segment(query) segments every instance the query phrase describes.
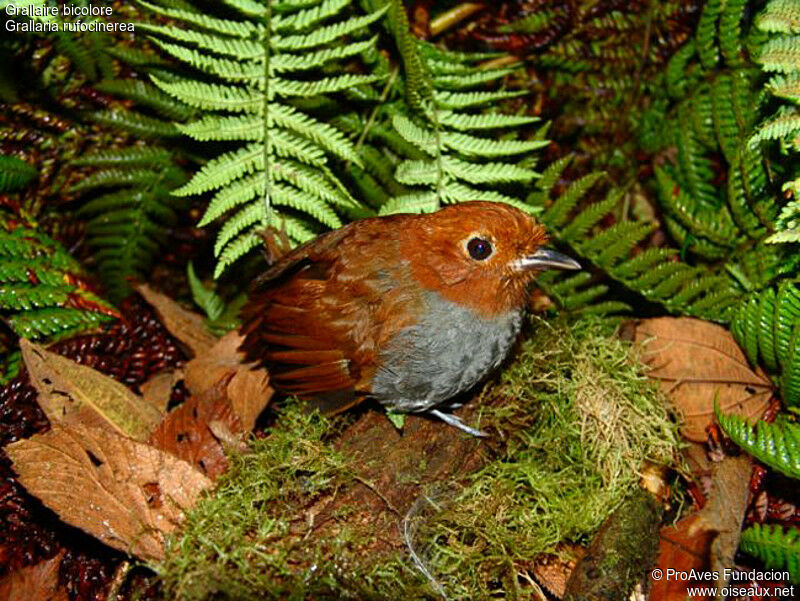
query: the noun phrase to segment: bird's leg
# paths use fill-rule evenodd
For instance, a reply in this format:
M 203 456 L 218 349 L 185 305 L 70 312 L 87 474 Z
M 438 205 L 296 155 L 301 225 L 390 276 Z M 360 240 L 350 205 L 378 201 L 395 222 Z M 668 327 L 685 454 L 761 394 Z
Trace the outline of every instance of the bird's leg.
M 462 422 L 460 418 L 452 414 L 444 413 L 436 409 L 432 409 L 428 412 L 444 422 L 469 434 L 476 437 L 486 437 L 489 435 L 482 431 L 470 427 Z

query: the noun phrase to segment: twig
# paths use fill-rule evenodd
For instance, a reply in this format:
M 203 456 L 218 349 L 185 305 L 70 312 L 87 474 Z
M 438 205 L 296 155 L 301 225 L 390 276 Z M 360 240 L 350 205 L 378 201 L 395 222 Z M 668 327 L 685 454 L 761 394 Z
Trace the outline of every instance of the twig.
M 387 508 L 399 517 L 401 514 L 399 510 L 394 507 L 387 497 L 376 488 L 374 484 L 366 480 L 358 475 L 354 475 L 354 479 L 366 487 L 375 494 L 386 504 Z
M 127 578 L 131 568 L 131 563 L 125 559 L 116 569 L 106 597 L 110 601 L 117 601 L 120 597 L 120 591 Z
M 433 37 L 449 29 L 473 14 L 485 8 L 485 4 L 480 3 L 465 2 L 440 15 L 435 19 L 430 22 L 430 36 Z

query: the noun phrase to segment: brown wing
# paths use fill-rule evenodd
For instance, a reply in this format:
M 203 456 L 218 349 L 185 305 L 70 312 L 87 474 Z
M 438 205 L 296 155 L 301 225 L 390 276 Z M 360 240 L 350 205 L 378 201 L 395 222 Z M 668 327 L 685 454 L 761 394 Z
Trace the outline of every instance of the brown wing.
M 322 410 L 332 412 L 344 410 L 362 400 L 368 393 L 382 331 L 387 324 L 387 313 L 392 311 L 401 288 L 396 285 L 396 273 L 383 267 L 388 262 L 397 261 L 391 240 L 380 239 L 384 229 L 375 220 L 366 220 L 324 235 L 286 255 L 260 278 L 242 314 L 244 340 L 241 347 L 248 359 L 258 361 L 267 366 L 273 387 L 284 392 L 314 399 Z

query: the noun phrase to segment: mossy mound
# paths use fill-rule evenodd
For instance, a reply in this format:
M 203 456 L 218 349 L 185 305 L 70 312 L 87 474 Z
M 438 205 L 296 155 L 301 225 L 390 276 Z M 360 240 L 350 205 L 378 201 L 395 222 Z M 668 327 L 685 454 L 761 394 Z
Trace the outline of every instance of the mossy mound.
M 336 423 L 316 415 L 305 415 L 297 404 L 286 407 L 268 438 L 252 441 L 253 454 L 233 456 L 231 470 L 220 480 L 216 492 L 201 502 L 188 517 L 184 532 L 170 542 L 167 561 L 155 567 L 164 582 L 167 599 L 352 598 L 356 599 L 441 598 L 443 592 L 449 599 L 526 598 L 534 592 L 524 582 L 532 559 L 541 553 L 556 553 L 559 542 L 585 542 L 638 485 L 639 471 L 646 463 L 671 464 L 679 444 L 677 427 L 656 387 L 648 380 L 630 345 L 614 336 L 613 327 L 596 319 L 549 323 L 537 319 L 511 365 L 482 392 L 480 427 L 493 433 L 484 466 L 466 478 L 422 485 L 409 510 L 397 515 L 396 524 L 409 548 L 376 554 L 374 541 L 362 540 L 363 530 L 344 519 L 353 508 L 344 508 L 331 519 L 343 518 L 341 527 L 325 528 L 322 536 L 312 528 L 319 503 L 362 481 L 356 465 L 334 447 Z

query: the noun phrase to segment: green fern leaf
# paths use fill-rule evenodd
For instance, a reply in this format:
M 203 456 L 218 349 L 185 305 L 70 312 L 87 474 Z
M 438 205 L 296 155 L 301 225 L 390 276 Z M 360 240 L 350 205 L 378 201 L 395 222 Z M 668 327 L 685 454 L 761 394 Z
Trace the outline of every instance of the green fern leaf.
M 151 138 L 168 138 L 177 136 L 179 133 L 174 124 L 129 110 L 125 111 L 117 110 L 103 110 L 86 114 L 88 118 L 99 124 L 114 129 L 120 129 L 131 133 L 138 137 Z
M 20 337 L 53 340 L 71 335 L 108 321 L 118 315 L 114 307 L 86 289 L 85 277 L 79 264 L 55 240 L 31 228 L 20 226 L 14 221 L 3 222 L 0 237 L 0 313 L 14 332 Z
M 526 93 L 523 91 L 484 91 L 462 92 L 436 91 L 434 96 L 437 105 L 443 109 L 452 110 L 471 108 L 481 106 L 489 106 L 501 101 L 518 97 Z
M 218 258 L 215 277 L 258 244 L 255 233 L 269 224 L 286 223 L 289 237 L 298 242 L 316 233 L 301 220 L 290 218 L 284 211 L 305 216 L 329 228 L 342 225 L 337 210 L 349 216 L 369 214 L 365 207 L 354 200 L 328 165 L 334 160 L 346 161 L 360 168 L 364 165 L 349 135 L 329 122 L 318 120 L 302 107 L 324 100 L 324 95 L 346 90 L 350 93 L 377 80 L 379 76 L 355 74 L 344 70 L 344 62 L 358 55 L 374 54 L 376 38 L 368 35 L 367 27 L 381 17 L 387 9 L 346 19 L 351 0 L 281 1 L 260 9 L 249 0 L 236 0 L 230 5 L 243 16 L 238 19 L 219 19 L 195 9 L 178 10 L 151 7 L 154 11 L 190 27 L 184 28 L 150 25 L 147 29 L 167 53 L 203 72 L 203 78 L 153 78 L 156 87 L 199 111 L 199 120 L 179 126 L 181 132 L 201 142 L 228 141 L 241 144 L 206 163 L 187 185 L 174 192 L 183 196 L 215 191 L 201 224 L 205 225 L 216 219 L 225 219 L 214 248 Z
M 768 466 L 792 478 L 800 478 L 800 425 L 787 422 L 779 423 L 769 423 L 759 420 L 754 427 L 745 419 L 737 415 L 723 415 L 717 406 L 716 414 L 721 427 L 730 438 L 734 442 L 748 453 Z
M 22 189 L 35 178 L 37 174 L 36 169 L 20 159 L 16 157 L 7 155 L 0 155 L 0 192 L 11 192 Z
M 93 85 L 99 91 L 135 101 L 138 105 L 150 107 L 162 116 L 168 119 L 181 121 L 190 117 L 193 111 L 187 106 L 177 101 L 148 82 L 134 79 L 114 79 L 110 80 L 103 80 Z
M 741 550 L 757 558 L 764 563 L 766 568 L 775 570 L 788 571 L 792 582 L 800 584 L 800 531 L 795 527 L 786 528 L 777 524 L 755 524 L 742 532 L 740 546 Z

